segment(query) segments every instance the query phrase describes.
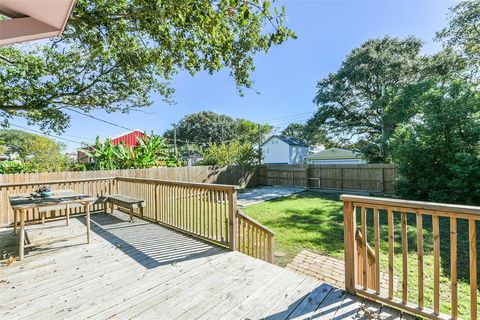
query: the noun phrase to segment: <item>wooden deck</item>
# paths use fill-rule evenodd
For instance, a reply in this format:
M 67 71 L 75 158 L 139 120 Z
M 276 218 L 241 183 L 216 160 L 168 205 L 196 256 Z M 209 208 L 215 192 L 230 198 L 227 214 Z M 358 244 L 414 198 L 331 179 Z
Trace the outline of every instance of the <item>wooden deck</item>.
M 28 237 L 31 242 L 45 241 L 56 237 L 75 236 L 70 239 L 47 244 L 29 250 L 23 261 L 0 267 L 0 319 L 154 319 L 402 319 L 400 313 L 346 294 L 343 290 L 286 269 L 172 231 L 157 225 L 139 220 L 129 224 L 127 214 L 117 212 L 113 215 L 101 213 L 92 215 L 92 244 L 86 245 L 84 217 L 72 218 L 68 227 L 61 221 L 27 227 Z M 0 229 L 0 253 L 15 250 L 17 241 L 11 234 L 11 229 Z

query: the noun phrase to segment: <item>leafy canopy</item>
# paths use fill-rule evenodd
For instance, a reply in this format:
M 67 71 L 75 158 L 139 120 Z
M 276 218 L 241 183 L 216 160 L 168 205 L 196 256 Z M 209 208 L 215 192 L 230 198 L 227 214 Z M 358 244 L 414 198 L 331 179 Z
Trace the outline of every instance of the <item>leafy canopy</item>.
M 204 111 L 185 115 L 176 125 L 177 140 L 179 145 L 185 145 L 187 142 L 202 146 L 207 146 L 213 144 L 218 144 L 231 141 L 236 141 L 254 143 L 258 141 L 259 131 L 262 138 L 269 133 L 273 128 L 269 125 L 261 125 L 245 119 L 235 119 L 229 116 L 209 111 Z M 172 141 L 174 137 L 174 130 L 170 129 L 165 132 L 164 136 Z
M 433 78 L 418 84 L 422 91 L 411 101 L 417 111 L 416 115 L 407 123 L 399 125 L 392 139 L 392 147 L 393 159 L 397 163 L 401 178 L 397 184 L 397 190 L 400 195 L 407 198 L 445 202 L 470 203 L 480 203 L 480 155 L 479 151 L 480 133 L 480 93 L 473 84 L 460 79 Z
M 42 136 L 36 135 L 33 138 L 28 140 L 27 149 L 29 154 L 28 159 L 26 162 L 27 172 L 59 172 L 67 170 L 70 168 L 71 164 L 64 152 L 65 146 L 52 140 L 49 138 Z
M 120 0 L 113 1 L 95 0 L 78 0 L 62 37 L 37 45 L 21 45 L 0 48 L 0 116 L 6 121 L 13 116 L 25 117 L 31 123 L 39 124 L 43 130 L 61 132 L 67 127 L 70 119 L 65 110 L 70 107 L 87 112 L 100 107 L 108 112 L 118 111 L 127 112 L 132 109 L 149 105 L 152 92 L 160 95 L 170 102 L 174 91 L 170 84 L 172 77 L 183 69 L 193 75 L 203 71 L 211 74 L 225 68 L 229 69 L 239 90 L 252 87 L 250 75 L 254 68 L 254 57 L 257 53 L 266 52 L 273 46 L 295 37 L 294 33 L 284 25 L 285 10 L 272 6 L 270 0 L 172 0 L 140 1 Z
M 476 0 L 473 1 L 463 1 L 459 3 L 451 9 L 451 16 L 448 25 L 441 31 L 437 33 L 437 39 L 445 41 L 444 42 L 445 47 L 452 49 L 467 60 L 471 67 L 466 70 L 470 71 L 466 74 L 479 81 L 480 73 L 480 1 Z
M 403 86 L 418 80 L 421 61 L 420 51 L 422 44 L 420 40 L 412 37 L 404 39 L 385 37 L 385 38 L 368 40 L 359 47 L 354 49 L 346 58 L 337 72 L 329 74 L 327 78 L 320 80 L 317 84 L 317 93 L 313 101 L 320 107 L 309 123 L 327 131 L 330 137 L 334 137 L 340 142 L 346 142 L 354 139 L 365 139 L 376 145 L 381 160 L 385 161 L 387 157 L 385 151 L 386 140 L 407 110 L 393 110 L 389 104 L 389 99 L 396 94 Z
M 65 145 L 57 142 L 49 138 L 19 130 L 8 129 L 0 131 L 0 140 L 4 148 L 8 154 L 18 153 L 20 159 L 17 164 L 9 163 L 4 166 L 4 173 L 23 172 L 47 172 L 62 171 L 70 168 L 70 164 L 64 152 Z
M 6 153 L 17 153 L 23 159 L 31 153 L 28 149 L 29 144 L 28 141 L 34 138 L 36 135 L 25 131 L 12 129 L 5 129 L 0 131 L 0 140 L 6 149 Z

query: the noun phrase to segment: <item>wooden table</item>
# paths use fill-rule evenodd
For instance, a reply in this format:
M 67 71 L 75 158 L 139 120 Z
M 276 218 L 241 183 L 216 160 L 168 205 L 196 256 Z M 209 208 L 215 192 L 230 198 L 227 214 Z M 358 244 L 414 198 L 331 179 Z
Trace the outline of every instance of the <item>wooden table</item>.
M 19 211 L 20 221 L 20 230 L 19 253 L 19 260 L 22 260 L 24 256 L 24 250 L 26 246 L 25 243 L 25 209 L 39 208 L 52 206 L 65 205 L 67 209 L 69 204 L 78 203 L 85 206 L 86 216 L 87 238 L 87 243 L 90 243 L 90 203 L 95 202 L 98 198 L 87 195 L 78 193 L 72 190 L 54 190 L 49 198 L 34 197 L 30 194 L 25 194 L 13 195 L 8 198 L 14 211 L 14 234 L 16 231 L 18 222 L 17 219 L 17 214 Z M 68 224 L 69 216 L 69 210 L 66 210 L 66 219 Z

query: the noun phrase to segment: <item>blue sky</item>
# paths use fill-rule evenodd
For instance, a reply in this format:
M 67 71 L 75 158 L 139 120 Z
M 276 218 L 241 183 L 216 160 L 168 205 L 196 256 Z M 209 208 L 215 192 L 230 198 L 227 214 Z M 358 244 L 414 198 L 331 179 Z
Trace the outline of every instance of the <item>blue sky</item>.
M 202 73 L 192 78 L 189 74 L 181 73 L 174 79 L 176 105 L 167 105 L 158 97 L 153 96 L 154 104 L 143 112 L 133 112 L 129 114 L 107 114 L 101 111 L 92 112 L 93 115 L 127 127 L 162 133 L 186 114 L 206 110 L 271 124 L 279 130 L 290 122 L 304 122 L 317 108 L 312 102 L 315 92 L 316 82 L 331 72 L 336 71 L 347 54 L 353 49 L 368 39 L 387 35 L 401 37 L 413 35 L 425 41 L 424 53 L 432 53 L 439 49 L 439 44 L 433 41 L 434 33 L 445 26 L 448 9 L 457 1 L 363 1 L 283 0 L 278 3 L 285 5 L 288 17 L 287 25 L 297 33 L 298 39 L 289 41 L 282 45 L 271 49 L 268 54 L 256 56 L 256 70 L 252 77 L 255 82 L 255 90 L 246 90 L 244 98 L 238 95 L 233 81 L 226 70 L 212 76 Z M 73 140 L 94 140 L 95 136 L 108 137 L 121 133 L 122 129 L 87 118 L 73 113 L 71 125 L 66 131 L 64 137 Z M 67 142 L 69 150 L 73 150 L 79 145 Z M 11 122 L 26 125 L 19 118 Z

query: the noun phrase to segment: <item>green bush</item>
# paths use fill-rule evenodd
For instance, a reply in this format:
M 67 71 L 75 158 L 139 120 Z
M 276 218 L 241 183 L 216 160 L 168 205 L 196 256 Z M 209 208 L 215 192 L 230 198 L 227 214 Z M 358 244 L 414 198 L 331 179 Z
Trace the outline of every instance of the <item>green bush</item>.
M 27 172 L 27 170 L 26 166 L 23 162 L 15 161 L 3 161 L 5 162 L 0 162 L 0 174 L 9 174 L 22 173 Z
M 197 165 L 217 165 L 221 166 L 230 165 L 253 165 L 258 163 L 259 155 L 258 151 L 250 142 L 240 143 L 239 140 L 224 144 L 214 144 L 207 148 L 203 153 L 203 160 L 198 162 Z

